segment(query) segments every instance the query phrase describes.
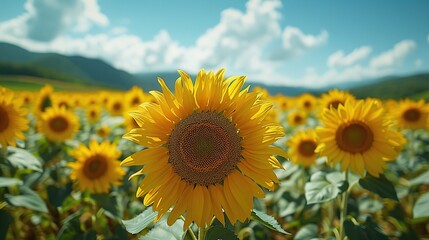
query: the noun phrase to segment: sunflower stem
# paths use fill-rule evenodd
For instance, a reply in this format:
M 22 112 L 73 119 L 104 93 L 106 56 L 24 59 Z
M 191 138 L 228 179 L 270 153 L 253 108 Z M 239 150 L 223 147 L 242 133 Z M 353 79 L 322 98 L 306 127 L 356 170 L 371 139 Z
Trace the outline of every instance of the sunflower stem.
M 206 231 L 207 230 L 206 227 L 199 227 L 198 234 L 198 240 L 203 240 L 205 239 Z
M 343 193 L 341 206 L 340 225 L 340 229 L 339 234 L 340 240 L 343 240 L 345 235 L 344 222 L 347 215 L 347 211 L 348 193 L 348 189 Z M 345 181 L 349 182 L 348 181 L 348 177 L 349 173 L 348 169 L 347 169 L 344 174 L 345 176 Z
M 187 229 L 187 230 L 189 233 L 192 239 L 193 240 L 198 240 L 193 231 L 191 228 L 191 227 L 190 225 Z M 181 215 L 180 217 L 183 221 L 184 222 L 185 222 L 185 218 Z

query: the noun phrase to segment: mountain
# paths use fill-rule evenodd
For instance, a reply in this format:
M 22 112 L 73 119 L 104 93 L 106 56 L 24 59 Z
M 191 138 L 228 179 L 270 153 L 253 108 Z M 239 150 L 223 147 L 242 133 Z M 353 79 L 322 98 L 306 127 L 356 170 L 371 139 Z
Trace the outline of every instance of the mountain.
M 115 68 L 103 61 L 98 59 L 94 59 L 77 56 L 66 56 L 54 53 L 34 53 L 14 45 L 6 43 L 0 43 L 0 61 L 9 64 L 13 64 L 18 67 L 28 67 L 33 66 L 42 71 L 48 71 L 55 74 L 53 75 L 64 75 L 68 78 L 80 79 L 91 84 L 99 84 L 122 90 L 128 89 L 134 85 L 138 85 L 139 83 L 134 75 L 132 75 L 126 72 Z M 65 79 L 59 78 L 61 80 Z

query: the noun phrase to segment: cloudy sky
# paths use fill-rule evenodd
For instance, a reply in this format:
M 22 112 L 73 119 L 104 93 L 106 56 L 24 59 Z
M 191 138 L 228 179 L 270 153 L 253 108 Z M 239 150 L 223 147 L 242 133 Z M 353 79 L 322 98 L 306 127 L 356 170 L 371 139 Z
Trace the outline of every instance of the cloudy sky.
M 269 84 L 304 86 L 320 86 L 342 82 L 371 79 L 389 75 L 400 75 L 429 71 L 429 0 L 402 1 L 396 0 L 325 1 L 297 0 L 292 1 L 258 0 L 194 0 L 174 1 L 138 0 L 2 0 L 0 11 L 0 41 L 12 43 L 32 51 L 43 52 L 56 52 L 68 55 L 81 55 L 105 60 L 116 67 L 133 73 L 184 70 L 195 74 L 200 68 L 216 70 L 225 66 L 228 75 L 247 75 L 250 80 L 262 81 Z

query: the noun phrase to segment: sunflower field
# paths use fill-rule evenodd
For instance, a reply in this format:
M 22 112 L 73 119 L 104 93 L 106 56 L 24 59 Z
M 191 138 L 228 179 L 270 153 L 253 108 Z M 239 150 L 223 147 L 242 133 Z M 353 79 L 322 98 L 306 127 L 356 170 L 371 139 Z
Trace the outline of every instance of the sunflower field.
M 295 97 L 280 95 L 271 96 L 266 89 L 247 85 L 245 76 L 226 77 L 223 69 L 216 72 L 201 70 L 195 80 L 180 70 L 173 89 L 168 88 L 162 79 L 158 79 L 162 92 L 134 87 L 128 91 L 71 92 L 57 91 L 49 84 L 37 92 L 15 91 L 0 86 L 0 239 L 237 239 L 297 239 L 429 239 L 429 105 L 422 100 L 402 100 L 358 99 L 346 91 L 334 89 L 319 96 L 304 94 Z

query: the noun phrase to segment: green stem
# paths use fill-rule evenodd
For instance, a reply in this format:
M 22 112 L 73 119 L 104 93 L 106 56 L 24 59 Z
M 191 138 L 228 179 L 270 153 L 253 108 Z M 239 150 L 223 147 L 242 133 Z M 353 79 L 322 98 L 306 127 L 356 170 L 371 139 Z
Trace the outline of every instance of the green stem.
M 341 206 L 340 225 L 340 230 L 339 232 L 340 240 L 343 240 L 345 235 L 344 222 L 347 215 L 347 209 L 348 193 L 348 189 L 343 193 Z M 345 181 L 349 182 L 348 181 L 348 168 L 345 172 Z
M 207 229 L 204 227 L 199 227 L 198 240 L 203 240 L 205 239 L 206 231 Z
M 187 230 L 189 233 L 192 239 L 193 240 L 198 240 L 191 228 L 190 225 L 187 229 Z M 180 217 L 183 221 L 184 222 L 185 222 L 185 218 L 181 215 Z
M 5 202 L 1 202 L 0 205 L 0 210 L 7 206 L 7 203 Z

